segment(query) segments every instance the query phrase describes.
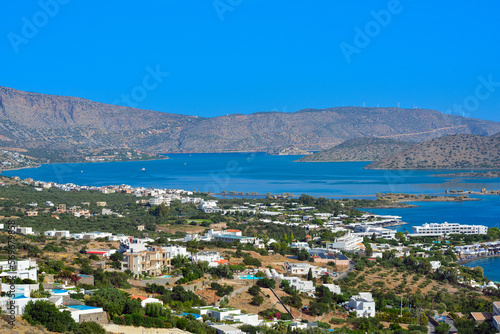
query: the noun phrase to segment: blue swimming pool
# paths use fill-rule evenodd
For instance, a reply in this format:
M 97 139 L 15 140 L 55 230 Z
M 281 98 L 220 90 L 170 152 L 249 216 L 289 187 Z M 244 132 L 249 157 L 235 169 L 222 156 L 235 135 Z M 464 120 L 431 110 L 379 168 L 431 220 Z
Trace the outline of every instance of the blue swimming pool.
M 179 315 L 184 316 L 190 315 L 195 316 L 193 317 L 197 319 L 202 317 L 201 316 L 200 314 L 191 313 L 187 313 L 185 312 Z
M 68 306 L 68 308 L 71 308 L 79 310 L 88 310 L 99 309 L 98 307 L 94 307 L 85 305 L 70 305 L 72 306 Z
M 253 280 L 257 279 L 261 279 L 264 277 L 257 277 L 254 275 L 247 275 L 245 276 L 240 276 L 239 279 Z
M 63 289 L 52 289 L 51 291 L 56 294 L 65 293 L 69 292 L 68 291 Z

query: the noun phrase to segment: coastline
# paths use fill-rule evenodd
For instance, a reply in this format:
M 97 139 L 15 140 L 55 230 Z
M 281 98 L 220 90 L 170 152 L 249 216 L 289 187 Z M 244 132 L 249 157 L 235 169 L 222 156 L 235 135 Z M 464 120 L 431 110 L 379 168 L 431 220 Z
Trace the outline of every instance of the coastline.
M 68 164 L 95 164 L 99 163 L 120 162 L 130 162 L 147 161 L 166 160 L 171 159 L 167 156 L 160 155 L 158 155 L 163 157 L 161 158 L 148 159 L 124 160 L 102 161 L 92 161 L 70 162 L 50 162 L 44 163 L 34 166 L 28 166 L 9 169 L 1 169 L 0 167 L 0 176 L 2 172 L 7 172 L 25 169 L 38 168 L 42 166 L 43 165 L 47 165 Z
M 457 262 L 456 263 L 460 265 L 464 265 L 468 263 L 473 261 L 487 258 L 491 258 L 500 257 L 500 253 L 496 253 L 498 254 L 488 255 L 483 255 L 474 257 L 469 259 L 457 260 Z

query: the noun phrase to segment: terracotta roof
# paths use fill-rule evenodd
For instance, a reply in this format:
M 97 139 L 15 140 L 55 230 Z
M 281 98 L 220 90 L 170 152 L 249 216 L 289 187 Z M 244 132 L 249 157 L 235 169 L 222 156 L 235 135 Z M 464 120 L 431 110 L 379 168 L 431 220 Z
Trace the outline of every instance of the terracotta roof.
M 233 229 L 228 229 L 225 231 L 230 232 L 241 232 L 241 230 Z
M 147 297 L 137 295 L 133 295 L 132 294 L 131 299 L 141 299 L 139 300 L 143 301 L 147 299 L 149 298 Z
M 500 301 L 494 301 L 493 304 L 498 307 L 500 307 Z
M 471 315 L 475 321 L 487 321 L 492 319 L 493 318 L 493 314 L 490 312 L 471 312 Z

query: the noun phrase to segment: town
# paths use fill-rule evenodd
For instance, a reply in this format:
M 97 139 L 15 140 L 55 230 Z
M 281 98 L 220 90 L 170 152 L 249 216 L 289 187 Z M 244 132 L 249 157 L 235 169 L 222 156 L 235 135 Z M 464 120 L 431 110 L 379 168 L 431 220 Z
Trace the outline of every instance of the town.
M 303 195 L 297 198 L 223 198 L 188 190 L 132 187 L 126 185 L 93 187 L 2 177 L 0 184 L 1 244 L 6 258 L 10 237 L 15 239 L 17 260 L 14 266 L 6 259 L 0 262 L 2 296 L 0 300 L 2 312 L 28 319 L 38 319 L 41 308 L 59 319 L 59 324 L 43 323 L 48 330 L 62 332 L 81 326 L 96 326 L 115 333 L 122 326 L 167 328 L 196 333 L 231 333 L 320 332 L 359 333 L 367 331 L 402 333 L 455 333 L 470 329 L 472 333 L 496 333 L 500 328 L 500 294 L 497 284 L 487 279 L 480 268 L 468 268 L 462 264 L 472 259 L 498 255 L 500 250 L 500 230 L 481 225 L 434 222 L 412 227 L 412 231 L 398 232 L 393 227 L 406 226 L 402 217 L 370 214 L 369 208 L 378 206 L 381 201 L 348 199 L 333 200 Z

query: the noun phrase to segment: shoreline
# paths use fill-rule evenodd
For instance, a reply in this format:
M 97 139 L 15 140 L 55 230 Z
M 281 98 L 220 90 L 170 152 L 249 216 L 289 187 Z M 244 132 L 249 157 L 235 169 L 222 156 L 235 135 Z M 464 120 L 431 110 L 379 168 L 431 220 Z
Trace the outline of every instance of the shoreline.
M 500 253 L 496 253 L 498 254 L 489 255 L 477 256 L 471 259 L 457 260 L 457 262 L 456 263 L 460 265 L 464 265 L 470 262 L 478 260 L 487 258 L 491 258 L 500 257 Z
M 25 169 L 38 168 L 44 165 L 70 164 L 95 164 L 100 163 L 121 162 L 129 162 L 148 161 L 167 160 L 171 159 L 167 156 L 163 156 L 163 158 L 148 159 L 126 160 L 103 161 L 92 161 L 70 162 L 49 162 L 40 164 L 36 166 L 31 166 L 21 167 L 9 169 L 0 169 L 0 176 L 2 172 L 7 172 Z

